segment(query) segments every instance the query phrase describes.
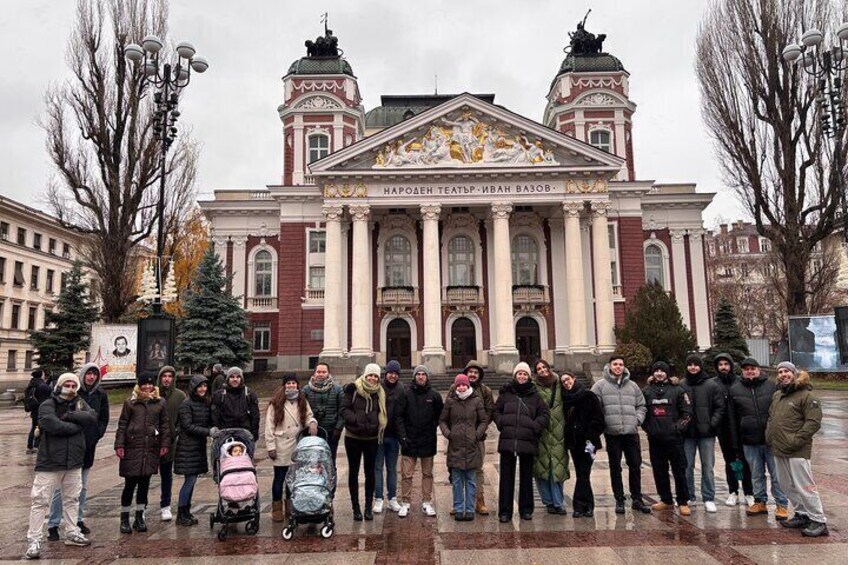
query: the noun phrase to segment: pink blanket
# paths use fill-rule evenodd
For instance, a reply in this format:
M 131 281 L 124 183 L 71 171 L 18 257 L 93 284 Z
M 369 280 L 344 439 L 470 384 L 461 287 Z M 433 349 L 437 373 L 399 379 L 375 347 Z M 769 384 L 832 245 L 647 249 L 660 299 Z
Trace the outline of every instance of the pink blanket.
M 220 461 L 220 474 L 219 493 L 221 498 L 229 502 L 241 502 L 251 500 L 255 497 L 258 491 L 257 481 L 253 463 L 248 455 L 222 457 Z

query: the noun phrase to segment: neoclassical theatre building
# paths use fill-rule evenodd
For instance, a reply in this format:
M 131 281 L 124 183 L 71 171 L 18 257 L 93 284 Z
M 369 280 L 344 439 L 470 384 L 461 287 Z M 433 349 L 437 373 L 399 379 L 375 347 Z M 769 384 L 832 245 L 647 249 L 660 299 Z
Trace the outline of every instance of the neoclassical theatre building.
M 308 55 L 294 62 L 282 80 L 282 183 L 252 190 L 215 190 L 214 199 L 199 203 L 212 223 L 214 247 L 250 315 L 255 370 L 301 369 L 327 359 L 337 373 L 353 373 L 369 361 L 399 360 L 405 368 L 423 362 L 436 372 L 462 367 L 474 357 L 498 372 L 511 372 L 514 362 L 544 357 L 559 367 L 578 369 L 615 349 L 614 325 L 621 324 L 639 286 L 657 280 L 673 295 L 702 349 L 710 345 L 710 325 L 704 255 L 702 212 L 714 195 L 695 191 L 694 184 L 661 184 L 636 177 L 632 142 L 635 105 L 629 98 L 629 75 L 619 58 L 602 51 L 601 39 L 579 27 L 549 90 L 541 124 L 497 104 L 493 94 L 426 95 L 385 95 L 380 106 L 365 110 L 351 64 L 341 55 L 331 31 L 308 45 Z

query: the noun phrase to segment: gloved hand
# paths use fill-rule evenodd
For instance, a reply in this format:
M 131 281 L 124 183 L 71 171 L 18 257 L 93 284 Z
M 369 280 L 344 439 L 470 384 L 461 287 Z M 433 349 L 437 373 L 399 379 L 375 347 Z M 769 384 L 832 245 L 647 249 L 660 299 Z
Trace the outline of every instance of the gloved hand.
M 275 449 L 270 449 L 272 450 L 268 450 L 268 457 L 272 460 L 276 460 L 277 454 Z
M 115 449 L 116 454 L 119 459 L 123 459 L 125 455 L 125 451 L 123 447 L 119 447 Z
M 336 428 L 333 431 L 333 437 L 337 442 L 341 437 L 342 433 L 342 429 Z
M 168 454 L 169 448 L 167 447 L 161 447 L 159 451 L 159 455 L 160 457 L 164 457 Z
M 213 438 L 217 438 L 220 434 L 220 431 L 218 427 L 217 427 L 212 426 L 209 430 L 209 436 Z

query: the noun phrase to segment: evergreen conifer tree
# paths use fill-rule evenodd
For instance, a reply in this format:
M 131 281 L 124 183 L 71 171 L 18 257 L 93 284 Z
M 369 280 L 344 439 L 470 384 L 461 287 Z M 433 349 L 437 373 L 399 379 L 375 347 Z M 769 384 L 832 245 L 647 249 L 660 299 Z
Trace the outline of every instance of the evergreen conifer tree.
M 45 317 L 45 328 L 31 332 L 30 339 L 37 352 L 37 360 L 39 367 L 55 377 L 61 372 L 74 370 L 74 354 L 89 348 L 91 325 L 98 320 L 98 309 L 90 303 L 88 286 L 83 277 L 82 263 L 76 261 L 68 275 L 67 282 L 58 297 L 55 311 L 47 311 Z
M 732 304 L 726 298 L 722 298 L 714 315 L 712 346 L 706 351 L 705 366 L 711 373 L 713 369 L 713 358 L 720 353 L 726 353 L 732 356 L 735 362 L 739 363 L 742 359 L 750 355 L 745 338 L 742 336 Z
M 179 320 L 177 343 L 175 352 L 177 361 L 180 365 L 196 369 L 206 367 L 216 362 L 226 365 L 243 365 L 252 359 L 251 345 L 244 336 L 248 326 L 248 318 L 237 297 L 233 297 L 226 289 L 227 278 L 224 274 L 223 267 L 211 247 L 205 253 L 196 272 L 192 284 L 186 292 L 183 303 L 184 317 Z
M 677 303 L 658 283 L 654 282 L 640 288 L 635 297 L 632 306 L 628 310 L 624 326 L 616 329 L 616 335 L 621 343 L 640 343 L 649 349 L 655 361 L 660 360 L 669 362 L 681 373 L 686 355 L 698 347 L 692 332 L 684 325 Z

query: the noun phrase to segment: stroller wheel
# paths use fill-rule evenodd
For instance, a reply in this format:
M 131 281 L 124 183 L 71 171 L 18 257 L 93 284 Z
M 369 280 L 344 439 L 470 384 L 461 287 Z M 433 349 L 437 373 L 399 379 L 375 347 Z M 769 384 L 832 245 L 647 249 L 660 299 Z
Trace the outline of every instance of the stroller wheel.
M 219 530 L 217 536 L 219 540 L 220 541 L 224 541 L 227 539 L 228 535 L 228 530 L 226 525 Z
M 259 530 L 259 520 L 251 520 L 246 523 L 245 528 L 246 533 L 252 535 L 256 535 Z
M 294 533 L 294 529 L 292 527 L 286 526 L 282 531 L 282 538 L 286 540 L 291 540 L 293 537 Z
M 328 524 L 323 527 L 320 531 L 321 538 L 328 539 L 333 536 L 334 530 L 332 526 Z

